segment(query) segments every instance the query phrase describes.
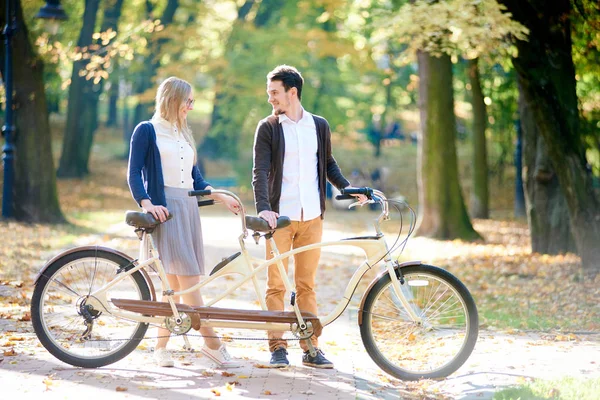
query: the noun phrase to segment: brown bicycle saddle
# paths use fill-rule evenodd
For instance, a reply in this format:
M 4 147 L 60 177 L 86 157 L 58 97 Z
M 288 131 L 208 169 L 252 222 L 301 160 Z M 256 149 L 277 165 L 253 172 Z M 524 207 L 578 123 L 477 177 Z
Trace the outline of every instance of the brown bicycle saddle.
M 152 229 L 161 224 L 161 222 L 155 218 L 152 214 L 148 213 L 133 211 L 126 211 L 126 223 L 129 225 L 139 229 Z M 173 219 L 173 213 L 169 212 L 167 220 Z

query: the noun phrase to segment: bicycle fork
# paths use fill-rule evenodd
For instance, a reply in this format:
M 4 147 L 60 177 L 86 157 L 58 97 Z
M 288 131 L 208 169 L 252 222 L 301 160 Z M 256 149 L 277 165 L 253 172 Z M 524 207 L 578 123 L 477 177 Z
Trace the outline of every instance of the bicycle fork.
M 422 323 L 422 317 L 417 314 L 416 307 L 412 301 L 413 299 L 412 293 L 408 290 L 407 285 L 401 274 L 400 266 L 396 261 L 386 260 L 386 270 L 390 276 L 393 290 L 403 307 L 407 312 L 411 319 L 416 323 Z
M 286 290 L 291 293 L 290 303 L 292 306 L 298 322 L 298 328 L 301 333 L 306 331 L 309 327 L 302 316 L 296 300 L 296 295 L 294 288 L 290 282 L 284 265 L 282 260 L 278 260 L 276 264 Z M 271 247 L 272 256 L 277 258 L 280 254 L 271 234 L 267 239 Z M 308 347 L 310 355 L 315 358 L 316 354 L 316 350 L 312 344 L 310 336 L 304 340 Z

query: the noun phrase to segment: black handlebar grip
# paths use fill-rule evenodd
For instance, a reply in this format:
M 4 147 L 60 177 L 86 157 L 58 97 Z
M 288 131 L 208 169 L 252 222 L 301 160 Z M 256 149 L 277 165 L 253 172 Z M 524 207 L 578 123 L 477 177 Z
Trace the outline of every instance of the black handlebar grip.
M 366 196 L 370 199 L 373 193 L 373 189 L 369 187 L 362 187 L 360 188 L 347 188 L 343 189 L 340 191 L 342 195 L 362 194 Z
M 209 206 L 214 204 L 216 202 L 212 199 L 209 199 L 205 200 L 199 200 L 198 203 L 198 207 Z
M 204 196 L 211 195 L 211 190 L 191 190 L 193 191 L 189 191 L 188 194 L 190 196 Z
M 344 194 L 342 195 L 338 195 L 335 197 L 337 201 L 338 200 L 356 200 L 356 197 L 353 196 L 348 194 Z

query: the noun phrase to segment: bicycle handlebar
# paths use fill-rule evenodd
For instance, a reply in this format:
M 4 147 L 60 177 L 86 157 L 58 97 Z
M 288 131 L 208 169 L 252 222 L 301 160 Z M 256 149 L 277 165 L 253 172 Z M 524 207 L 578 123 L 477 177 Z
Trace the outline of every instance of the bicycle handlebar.
M 189 197 L 198 196 L 208 196 L 214 194 L 224 194 L 233 198 L 236 200 L 240 207 L 240 211 L 238 214 L 240 215 L 242 224 L 244 238 L 248 236 L 245 218 L 245 213 L 244 209 L 243 204 L 237 195 L 227 190 L 214 189 L 212 190 L 193 190 L 188 192 Z M 212 199 L 207 199 L 205 200 L 198 200 L 198 205 L 199 207 L 211 205 L 216 202 Z
M 335 199 L 338 200 L 354 200 L 356 199 L 355 196 L 348 194 L 339 194 L 341 195 L 336 195 Z
M 356 200 L 356 197 L 351 195 L 361 194 L 367 197 L 371 203 L 376 202 L 380 204 L 382 209 L 381 213 L 375 222 L 375 226 L 377 234 L 381 234 L 379 226 L 379 222 L 389 219 L 389 213 L 387 200 L 385 196 L 381 191 L 367 187 L 361 187 L 359 188 L 349 188 L 340 190 L 341 195 L 336 196 L 336 199 L 341 200 L 349 199 L 350 200 Z M 188 192 L 188 196 L 206 196 L 219 193 L 233 197 L 237 201 L 240 206 L 241 211 L 239 214 L 241 218 L 243 230 L 243 237 L 246 238 L 248 234 L 246 225 L 244 208 L 242 203 L 238 196 L 231 192 L 226 190 L 214 189 L 216 190 L 193 190 Z M 210 205 L 214 204 L 214 200 L 198 200 L 198 206 Z M 352 205 L 358 204 L 362 205 L 366 203 L 357 202 Z
M 360 187 L 358 188 L 348 188 L 340 190 L 341 194 L 336 196 L 336 200 L 352 200 L 357 201 L 349 206 L 349 209 L 357 205 L 363 205 L 367 203 L 379 203 L 382 211 L 378 218 L 374 222 L 376 231 L 378 235 L 381 234 L 380 227 L 381 222 L 389 219 L 389 211 L 387 199 L 383 192 L 369 187 Z M 365 195 L 368 200 L 364 202 L 360 202 L 354 195 Z
M 343 195 L 364 195 L 371 199 L 373 193 L 373 189 L 368 187 L 362 187 L 358 188 L 346 188 L 341 190 L 340 193 Z
M 189 191 L 188 194 L 190 197 L 193 196 L 205 196 L 213 194 L 211 190 L 191 190 L 193 191 Z

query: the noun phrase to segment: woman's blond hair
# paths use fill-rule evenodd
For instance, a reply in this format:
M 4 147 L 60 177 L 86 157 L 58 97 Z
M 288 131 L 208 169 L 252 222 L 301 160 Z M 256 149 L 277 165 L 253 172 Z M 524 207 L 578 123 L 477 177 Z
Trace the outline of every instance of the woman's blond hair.
M 161 117 L 173 124 L 177 127 L 194 151 L 194 164 L 197 158 L 195 143 L 191 130 L 188 125 L 186 119 L 181 118 L 180 110 L 184 107 L 187 107 L 187 102 L 192 92 L 192 87 L 187 81 L 174 77 L 169 77 L 162 82 L 157 90 L 155 102 L 155 117 Z

